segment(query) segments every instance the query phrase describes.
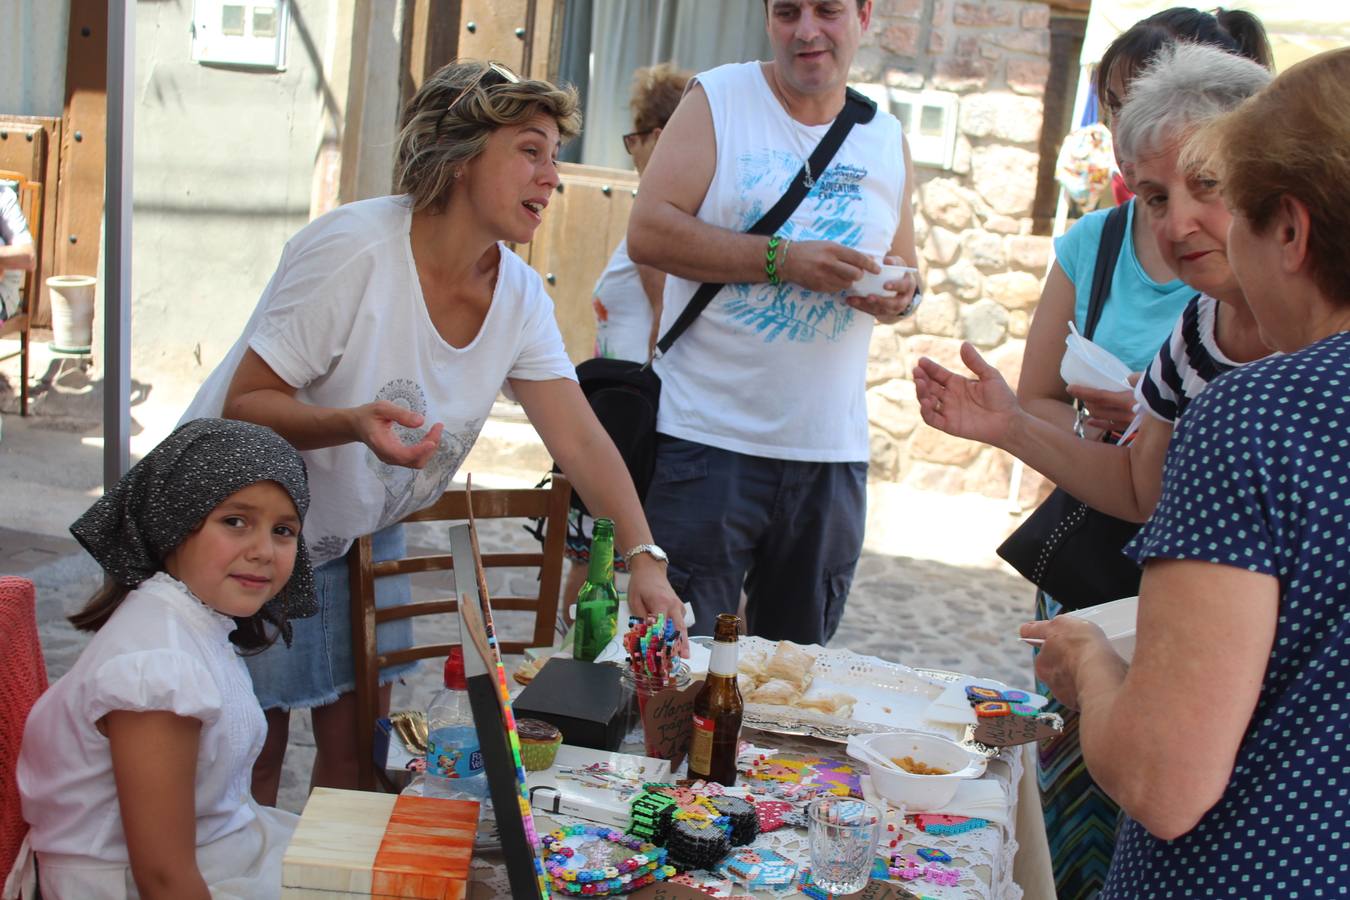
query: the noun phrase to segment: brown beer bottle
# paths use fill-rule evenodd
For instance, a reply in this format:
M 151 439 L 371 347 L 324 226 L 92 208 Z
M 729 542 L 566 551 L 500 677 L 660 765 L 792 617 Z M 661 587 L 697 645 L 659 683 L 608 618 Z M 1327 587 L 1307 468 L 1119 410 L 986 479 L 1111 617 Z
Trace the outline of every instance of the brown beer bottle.
M 691 745 L 688 769 L 690 776 L 730 786 L 734 784 L 737 774 L 736 757 L 743 712 L 743 701 L 737 682 L 737 645 L 739 618 L 729 613 L 717 616 L 708 674 L 694 701 Z

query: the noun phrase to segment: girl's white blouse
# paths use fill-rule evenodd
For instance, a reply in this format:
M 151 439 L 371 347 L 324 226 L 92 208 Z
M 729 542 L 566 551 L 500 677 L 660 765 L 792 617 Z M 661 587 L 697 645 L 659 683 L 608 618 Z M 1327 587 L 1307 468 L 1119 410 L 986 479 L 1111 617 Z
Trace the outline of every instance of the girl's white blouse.
M 167 711 L 202 721 L 195 790 L 197 846 L 202 847 L 249 826 L 257 815 L 250 801 L 250 770 L 263 744 L 266 725 L 245 666 L 228 637 L 236 622 L 206 606 L 171 576 L 161 572 L 132 591 L 85 648 L 73 667 L 42 695 L 28 716 L 16 774 L 25 818 L 31 824 L 30 843 L 36 852 L 126 864 L 128 857 L 107 739 L 95 725 L 110 710 Z

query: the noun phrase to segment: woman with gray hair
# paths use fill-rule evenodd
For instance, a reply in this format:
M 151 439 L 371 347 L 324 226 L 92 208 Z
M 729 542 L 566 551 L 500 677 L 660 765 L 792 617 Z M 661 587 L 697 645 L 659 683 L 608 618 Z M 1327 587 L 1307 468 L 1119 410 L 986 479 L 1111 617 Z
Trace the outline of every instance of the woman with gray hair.
M 680 624 L 682 611 L 622 460 L 577 386 L 541 277 L 506 245 L 530 243 L 559 181 L 557 152 L 581 128 L 576 93 L 542 81 L 522 80 L 499 64 L 468 61 L 449 64 L 427 79 L 406 107 L 396 153 L 396 195 L 346 204 L 306 226 L 286 244 L 278 267 L 238 342 L 200 390 L 185 418 L 222 415 L 270 426 L 303 452 L 314 500 L 304 524 L 316 568 L 320 614 L 297 624 L 293 648 L 272 648 L 248 660 L 254 686 L 268 719 L 268 738 L 254 770 L 253 791 L 260 803 L 275 804 L 292 708 L 310 708 L 317 748 L 312 785 L 356 787 L 355 704 L 346 551 L 357 537 L 372 533 L 375 560 L 406 555 L 400 521 L 439 499 L 472 447 L 500 390 L 512 392 L 589 508 L 615 520 L 618 542 L 629 551 L 629 604 L 635 614 L 664 612 Z M 411 645 L 411 622 L 405 618 L 381 625 L 376 643 L 383 654 Z M 376 606 L 398 605 L 411 599 L 406 577 L 377 580 Z M 389 703 L 389 686 L 407 667 L 381 670 L 382 707 Z
M 924 358 L 913 373 L 924 421 L 948 433 L 1000 446 L 1040 471 L 1073 496 L 1103 512 L 1136 522 L 1147 520 L 1160 496 L 1164 460 L 1175 422 L 1188 402 L 1219 374 L 1269 354 L 1225 256 L 1229 216 L 1213 176 L 1178 156 L 1186 138 L 1204 123 L 1233 108 L 1270 82 L 1269 72 L 1249 60 L 1203 45 L 1180 43 L 1165 48 L 1146 71 L 1133 81 L 1116 130 L 1120 155 L 1132 165 L 1136 202 L 1164 260 L 1195 292 L 1169 338 L 1135 389 L 1140 408 L 1129 440 L 1120 445 L 1082 440 L 1025 410 L 999 373 L 967 343 L 960 352 L 976 379 L 961 377 Z M 1084 766 L 1076 714 L 1055 697 L 1055 707 L 1067 720 L 1063 734 L 1041 750 L 1047 828 L 1061 897 L 1092 896 L 1105 874 L 1094 874 L 1094 885 L 1071 876 L 1084 865 L 1101 861 L 1108 845 L 1103 839 L 1096 856 L 1076 851 L 1066 842 L 1080 838 L 1090 809 L 1104 838 L 1114 833 L 1115 806 Z M 1091 408 L 1097 393 L 1080 387 L 1076 392 Z
M 1141 410 L 1132 427 L 1133 439 L 1120 445 L 1081 440 L 1024 410 L 1002 376 L 967 342 L 960 353 L 976 378 L 965 378 L 924 357 L 913 372 L 923 420 L 949 434 L 991 444 L 1013 454 L 1088 505 L 1116 517 L 1145 522 L 1159 498 L 1163 462 L 1174 424 L 1188 402 L 1219 374 L 1269 354 L 1224 252 L 1230 216 L 1212 175 L 1185 162 L 1180 155 L 1186 139 L 1205 122 L 1233 108 L 1269 83 L 1271 74 L 1251 61 L 1199 44 L 1178 43 L 1166 48 L 1132 86 L 1118 126 L 1119 150 L 1133 166 L 1135 191 L 1162 256 L 1184 282 L 1197 291 L 1135 391 Z

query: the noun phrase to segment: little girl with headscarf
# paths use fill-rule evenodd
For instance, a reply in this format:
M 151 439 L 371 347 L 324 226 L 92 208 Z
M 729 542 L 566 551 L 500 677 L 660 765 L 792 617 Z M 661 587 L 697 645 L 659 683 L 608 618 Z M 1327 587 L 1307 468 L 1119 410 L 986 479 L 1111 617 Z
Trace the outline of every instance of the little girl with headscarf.
M 35 704 L 26 725 L 16 776 L 44 898 L 267 898 L 281 895 L 281 858 L 297 820 L 295 815 L 253 803 L 249 776 L 264 739 L 266 725 L 241 654 L 262 648 L 280 636 L 290 644 L 290 619 L 312 615 L 316 609 L 310 564 L 299 529 L 310 501 L 304 464 L 294 448 L 268 428 L 237 421 L 198 419 L 180 427 L 132 469 L 70 528 L 75 537 L 106 571 L 110 581 L 71 622 L 95 634 L 74 665 Z

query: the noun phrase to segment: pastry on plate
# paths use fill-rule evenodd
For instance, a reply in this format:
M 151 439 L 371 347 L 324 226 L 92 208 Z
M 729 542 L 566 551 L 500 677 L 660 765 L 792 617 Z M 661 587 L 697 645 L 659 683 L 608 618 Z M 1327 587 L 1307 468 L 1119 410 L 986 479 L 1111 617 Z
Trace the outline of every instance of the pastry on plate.
M 784 640 L 779 642 L 765 669 L 765 676 L 772 679 L 780 679 L 796 685 L 804 691 L 807 683 L 803 683 L 809 675 L 810 670 L 816 659 L 793 642 Z

